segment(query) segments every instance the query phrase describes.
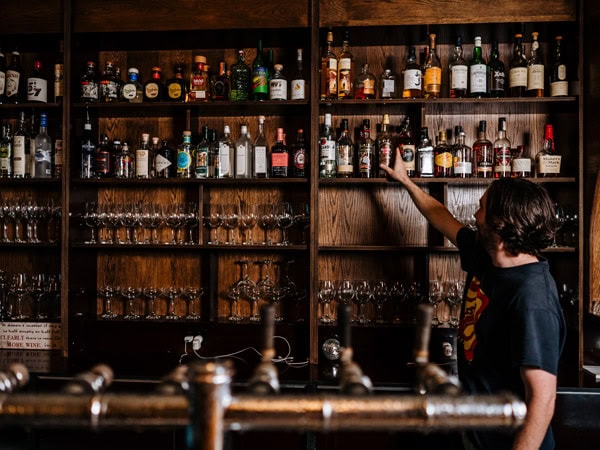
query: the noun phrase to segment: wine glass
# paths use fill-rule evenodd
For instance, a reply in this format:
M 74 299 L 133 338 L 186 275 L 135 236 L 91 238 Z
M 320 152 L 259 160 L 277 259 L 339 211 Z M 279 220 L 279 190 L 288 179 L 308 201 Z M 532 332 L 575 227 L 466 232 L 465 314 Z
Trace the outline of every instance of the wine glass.
M 428 302 L 433 306 L 433 316 L 431 321 L 431 325 L 435 327 L 439 326 L 441 322 L 438 315 L 438 305 L 442 302 L 443 298 L 443 283 L 439 280 L 429 280 Z
M 208 244 L 216 245 L 220 244 L 218 239 L 217 230 L 223 223 L 223 208 L 221 204 L 206 204 L 203 209 L 205 213 L 203 217 L 204 224 L 209 228 L 209 239 Z
M 5 243 L 12 242 L 8 236 L 8 224 L 10 217 L 10 204 L 7 199 L 3 199 L 2 203 L 0 206 L 0 217 L 2 224 L 2 237 L 0 240 L 0 242 Z
M 43 320 L 48 318 L 48 314 L 47 310 L 43 308 L 42 301 L 44 297 L 47 292 L 47 284 L 46 275 L 42 273 L 31 274 L 30 281 L 30 294 L 32 298 L 35 312 L 34 318 L 37 320 Z
M 341 280 L 338 285 L 337 295 L 340 303 L 344 305 L 348 305 L 352 306 L 356 293 L 353 282 L 350 280 Z M 354 317 L 352 320 L 354 321 Z
M 556 219 L 559 226 L 555 233 L 554 232 L 553 241 L 551 245 L 552 248 L 556 248 L 560 246 L 558 244 L 557 241 L 557 235 L 561 230 L 564 224 L 565 220 L 565 213 L 563 208 L 557 203 L 555 203 L 555 219 Z
M 234 233 L 234 229 L 237 228 L 240 222 L 240 210 L 238 204 L 224 204 L 223 207 L 223 225 L 227 231 L 227 237 L 226 244 L 236 245 L 236 238 Z
M 200 312 L 200 303 L 199 298 L 203 295 L 204 291 L 202 288 L 191 286 L 185 288 L 183 292 L 184 298 L 188 300 L 187 307 L 187 314 L 184 319 L 191 320 L 200 320 L 201 317 Z
M 125 314 L 123 317 L 124 320 L 137 320 L 142 316 L 138 313 L 135 300 L 138 295 L 138 290 L 134 287 L 128 286 L 121 290 L 121 295 L 125 300 Z
M 87 244 L 97 244 L 97 228 L 99 225 L 98 206 L 96 202 L 86 202 L 84 211 L 83 216 L 83 220 L 85 225 L 90 228 L 91 232 L 91 236 L 89 240 L 84 242 Z
M 321 323 L 326 324 L 332 323 L 334 320 L 331 314 L 330 306 L 334 296 L 335 296 L 335 285 L 332 280 L 319 280 L 318 285 L 318 295 L 319 303 L 323 305 L 323 308 L 320 320 Z
M 290 202 L 282 202 L 277 206 L 276 221 L 277 226 L 281 229 L 282 233 L 282 237 L 279 245 L 284 246 L 290 245 L 290 240 L 289 242 L 287 231 L 294 223 L 294 218 L 293 213 L 292 206 Z
M 142 203 L 140 210 L 140 222 L 142 227 L 150 232 L 150 236 L 144 236 L 143 244 L 159 244 L 158 233 L 158 229 L 162 223 L 163 219 L 162 206 L 159 204 L 150 203 Z
M 188 239 L 187 244 L 189 245 L 194 244 L 193 234 L 193 230 L 198 227 L 199 223 L 198 214 L 198 204 L 194 202 L 187 202 L 185 205 L 184 215 L 185 217 L 185 224 L 188 229 Z
M 165 223 L 171 230 L 171 240 L 167 244 L 175 245 L 181 242 L 178 236 L 179 229 L 183 226 L 184 218 L 182 209 L 182 205 L 175 203 L 171 204 L 167 205 L 167 209 L 165 213 L 165 217 L 164 219 Z
M 258 217 L 256 204 L 245 203 L 242 208 L 241 212 L 240 223 L 240 227 L 247 230 L 247 235 L 245 241 L 242 243 L 245 245 L 253 245 L 252 230 L 256 226 Z
M 276 221 L 275 208 L 273 204 L 263 204 L 259 206 L 258 224 L 264 231 L 264 236 L 263 245 L 273 245 L 272 239 L 271 239 L 269 231 L 274 229 L 277 225 L 276 226 Z
M 11 320 L 24 320 L 29 319 L 30 315 L 23 311 L 23 300 L 25 296 L 30 290 L 29 281 L 26 273 L 19 272 L 12 275 L 9 288 L 9 293 L 13 294 L 16 298 L 16 303 L 15 308 L 14 315 L 11 316 Z
M 383 306 L 388 302 L 390 293 L 388 287 L 387 282 L 383 281 L 379 281 L 375 283 L 373 289 L 373 293 L 372 300 L 375 305 L 375 323 L 384 323 L 385 321 L 383 312 L 384 312 Z
M 462 299 L 464 288 L 464 281 L 456 280 L 445 282 L 444 291 L 444 299 L 449 309 L 449 317 L 448 321 L 450 326 L 454 327 L 458 327 L 459 323 L 459 317 L 460 307 L 462 304 Z
M 177 313 L 177 300 L 181 293 L 179 288 L 175 286 L 170 286 L 165 290 L 164 295 L 168 298 L 167 314 L 164 319 L 171 320 L 178 320 L 183 317 Z
M 358 306 L 358 315 L 357 322 L 361 324 L 365 324 L 371 321 L 368 316 L 366 310 L 368 303 L 372 301 L 373 297 L 372 283 L 367 280 L 360 280 L 355 282 L 355 286 L 356 294 L 354 300 Z
M 301 202 L 293 206 L 294 216 L 294 224 L 297 225 L 301 232 L 302 238 L 302 244 L 306 244 L 308 241 L 308 235 L 310 220 L 310 202 Z
M 120 218 L 121 225 L 125 228 L 126 232 L 126 237 L 125 244 L 138 244 L 137 234 L 136 230 L 140 223 L 141 216 L 139 203 L 135 202 L 128 202 L 124 204 L 123 203 Z
M 402 323 L 402 318 L 403 306 L 407 298 L 407 290 L 404 282 L 400 281 L 394 281 L 390 287 L 390 300 L 392 304 L 393 308 L 393 316 L 392 323 Z
M 143 295 L 148 299 L 147 316 L 146 314 L 145 319 L 150 320 L 157 320 L 161 318 L 157 311 L 156 299 L 160 294 L 160 289 L 153 286 L 149 286 L 142 290 Z
M 229 321 L 240 321 L 243 319 L 239 313 L 239 302 L 241 294 L 235 283 L 226 289 L 225 293 L 225 297 L 229 300 L 230 304 L 230 314 L 228 318 Z
M 259 279 L 256 284 L 258 291 L 259 297 L 266 301 L 270 302 L 272 298 L 272 294 L 275 284 L 268 273 L 268 269 L 273 261 L 269 259 L 261 260 L 256 262 L 259 266 Z M 255 302 L 252 306 L 250 320 L 258 323 L 261 320 L 258 307 L 258 302 Z
M 113 311 L 113 304 L 112 300 L 119 292 L 119 288 L 108 285 L 103 285 L 99 290 L 99 294 L 103 300 L 103 311 L 101 315 L 101 319 L 113 320 L 119 317 L 118 313 Z

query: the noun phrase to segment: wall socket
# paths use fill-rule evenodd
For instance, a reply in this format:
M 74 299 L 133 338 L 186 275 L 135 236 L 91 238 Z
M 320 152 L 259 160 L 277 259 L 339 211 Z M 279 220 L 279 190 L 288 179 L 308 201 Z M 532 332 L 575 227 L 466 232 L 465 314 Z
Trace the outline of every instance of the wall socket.
M 200 349 L 203 341 L 203 339 L 202 335 L 196 335 L 195 337 L 194 335 L 192 342 L 192 346 L 193 350 L 197 350 L 196 351 Z

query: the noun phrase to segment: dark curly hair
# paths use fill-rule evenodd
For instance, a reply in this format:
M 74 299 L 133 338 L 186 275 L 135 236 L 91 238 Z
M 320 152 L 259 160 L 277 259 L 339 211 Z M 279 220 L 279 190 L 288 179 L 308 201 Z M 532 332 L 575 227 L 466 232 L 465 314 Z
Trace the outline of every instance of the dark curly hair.
M 543 186 L 522 178 L 502 178 L 493 182 L 487 190 L 485 221 L 491 231 L 497 234 L 502 242 L 507 253 L 514 255 L 521 253 L 538 256 L 539 252 L 550 245 L 559 226 L 555 213 L 555 205 Z

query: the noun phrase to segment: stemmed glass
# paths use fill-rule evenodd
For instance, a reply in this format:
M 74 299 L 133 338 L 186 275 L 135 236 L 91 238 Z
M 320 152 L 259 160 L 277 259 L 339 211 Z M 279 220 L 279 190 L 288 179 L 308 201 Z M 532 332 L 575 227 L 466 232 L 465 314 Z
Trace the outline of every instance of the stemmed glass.
M 16 298 L 15 314 L 10 318 L 13 320 L 24 320 L 29 319 L 29 315 L 23 311 L 23 299 L 30 290 L 26 273 L 16 273 L 12 276 L 10 284 L 9 292 L 15 296 Z
M 0 206 L 0 218 L 2 222 L 2 237 L 0 240 L 0 242 L 6 243 L 11 242 L 8 236 L 8 222 L 10 218 L 10 203 L 5 198 Z
M 47 292 L 47 287 L 46 278 L 45 274 L 41 273 L 31 274 L 30 285 L 30 294 L 32 298 L 35 312 L 34 318 L 37 320 L 43 320 L 48 318 L 48 314 L 46 310 L 42 307 L 42 300 L 44 296 Z
M 275 285 L 274 281 L 272 280 L 267 272 L 268 267 L 272 264 L 273 260 L 266 259 L 255 262 L 259 265 L 259 279 L 256 285 L 258 292 L 258 296 L 264 300 L 270 302 L 272 298 L 273 289 Z M 261 320 L 258 307 L 258 297 L 255 302 L 253 300 L 251 307 L 251 314 L 249 320 L 252 321 L 257 322 Z
M 335 286 L 332 280 L 319 280 L 318 285 L 318 295 L 319 303 L 323 305 L 323 308 L 320 320 L 321 323 L 328 324 L 333 322 L 334 320 L 331 314 L 330 306 L 334 296 L 335 296 Z
M 169 204 L 166 211 L 165 218 L 165 223 L 171 230 L 171 241 L 167 244 L 175 245 L 182 242 L 178 237 L 178 233 L 184 222 L 184 218 L 182 205 L 176 203 L 174 204 Z
M 223 225 L 227 231 L 227 237 L 226 244 L 236 245 L 236 238 L 233 230 L 237 228 L 240 222 L 240 210 L 238 204 L 227 204 L 223 206 Z
M 108 285 L 104 285 L 99 290 L 99 294 L 103 299 L 103 311 L 101 315 L 102 319 L 112 320 L 119 317 L 118 313 L 113 311 L 113 304 L 112 300 L 115 296 L 119 294 L 119 288 Z
M 185 219 L 185 224 L 188 229 L 188 235 L 189 237 L 187 243 L 188 245 L 194 244 L 193 234 L 193 230 L 198 227 L 199 223 L 198 216 L 198 207 L 197 203 L 193 202 L 187 202 L 185 205 L 184 215 Z
M 164 319 L 171 320 L 178 320 L 182 318 L 182 316 L 178 314 L 176 309 L 177 305 L 177 300 L 181 292 L 179 288 L 174 286 L 170 286 L 172 287 L 167 288 L 164 295 L 168 298 L 167 314 Z
M 258 224 L 264 231 L 264 236 L 263 245 L 273 245 L 273 243 L 268 230 L 273 230 L 277 225 L 276 215 L 275 212 L 275 208 L 273 204 L 263 204 L 259 206 Z
M 553 237 L 553 241 L 551 245 L 552 248 L 556 248 L 560 246 L 558 244 L 557 241 L 557 235 L 560 231 L 561 227 L 562 228 L 565 221 L 565 213 L 563 208 L 557 203 L 555 203 L 555 217 L 559 225 L 559 227 L 556 232 L 555 232 Z
M 160 294 L 160 290 L 156 287 L 151 286 L 143 289 L 142 293 L 148 300 L 148 306 L 147 310 L 148 312 L 144 319 L 151 320 L 157 320 L 162 318 L 157 312 L 156 303 L 156 299 Z
M 141 205 L 140 216 L 140 222 L 143 228 L 150 231 L 150 237 L 145 236 L 143 242 L 146 244 L 159 244 L 158 233 L 158 229 L 163 222 L 162 205 L 151 203 L 144 203 Z
M 373 297 L 373 293 L 372 289 L 371 284 L 368 280 L 360 280 L 357 282 L 355 282 L 355 291 L 356 289 L 355 301 L 358 306 L 358 315 L 357 322 L 361 324 L 365 324 L 371 322 L 366 312 L 366 307 L 368 303 L 372 301 Z
M 234 291 L 238 293 L 238 303 L 240 298 L 244 298 L 250 300 L 252 303 L 252 297 L 256 294 L 252 291 L 256 288 L 256 284 L 250 278 L 248 274 L 248 260 L 240 260 L 235 263 L 240 265 L 240 278 L 234 285 Z M 238 320 L 242 320 L 243 317 L 239 313 L 239 305 L 236 305 L 238 310 L 235 319 L 230 318 L 230 320 Z M 248 295 L 250 293 L 253 295 Z
M 428 300 L 431 305 L 433 305 L 433 315 L 431 325 L 435 327 L 439 326 L 441 322 L 438 315 L 438 305 L 442 302 L 444 290 L 443 289 L 443 284 L 438 280 L 430 280 L 429 283 Z
M 352 306 L 356 293 L 354 286 L 352 281 L 348 280 L 341 280 L 338 285 L 337 295 L 340 303 L 344 305 L 348 305 Z
M 387 283 L 384 281 L 377 281 L 373 289 L 373 295 L 372 299 L 375 305 L 375 323 L 384 323 L 385 321 L 383 311 L 384 304 L 388 302 L 389 298 L 389 291 Z
M 293 207 L 294 213 L 294 224 L 298 226 L 301 232 L 302 236 L 302 244 L 306 244 L 308 242 L 308 238 L 307 238 L 310 221 L 310 206 L 309 202 L 301 202 Z
M 14 235 L 13 242 L 18 243 L 23 243 L 26 241 L 21 238 L 21 229 L 22 209 L 21 200 L 17 198 L 10 206 L 8 216 L 13 220 L 14 226 Z
M 185 288 L 183 292 L 184 298 L 188 301 L 187 306 L 187 314 L 184 319 L 191 320 L 198 320 L 201 318 L 200 313 L 200 304 L 199 300 L 205 291 L 201 288 L 192 286 L 188 286 L 190 287 Z
M 402 323 L 402 306 L 405 302 L 407 298 L 407 291 L 405 285 L 402 281 L 394 281 L 390 287 L 390 299 L 392 303 L 393 307 L 393 316 L 392 323 Z
M 109 237 L 108 244 L 120 244 L 121 242 L 119 236 L 118 230 L 121 225 L 120 216 L 120 208 L 118 204 L 112 203 L 107 203 L 102 206 L 104 210 L 104 214 L 101 216 L 104 220 L 104 224 L 109 231 Z
M 449 324 L 453 327 L 458 327 L 459 323 L 459 317 L 460 307 L 462 303 L 462 299 L 464 288 L 464 281 L 454 280 L 446 282 L 444 289 L 445 296 L 444 299 L 449 308 Z
M 125 300 L 125 314 L 122 319 L 129 320 L 137 320 L 141 318 L 141 315 L 137 311 L 136 304 L 135 300 L 138 294 L 138 292 L 136 288 L 130 286 L 121 290 L 121 295 Z
M 247 230 L 247 234 L 246 238 L 244 242 L 241 242 L 245 245 L 253 245 L 252 230 L 256 226 L 257 222 L 257 208 L 255 204 L 245 203 L 242 208 L 241 212 L 240 223 L 240 227 Z
M 126 228 L 126 237 L 125 244 L 137 244 L 138 242 L 136 229 L 140 223 L 140 208 L 138 203 L 134 202 L 128 202 L 122 206 L 122 211 L 120 215 L 120 222 L 122 226 Z
M 98 213 L 98 206 L 96 202 L 86 202 L 84 211 L 83 216 L 83 220 L 85 225 L 90 228 L 91 232 L 91 237 L 85 244 L 97 244 L 97 228 L 100 223 Z
M 203 217 L 204 224 L 209 228 L 210 232 L 209 241 L 206 243 L 216 245 L 220 244 L 217 234 L 217 230 L 223 223 L 223 209 L 221 204 L 208 204 L 204 206 L 205 215 Z
M 56 242 L 60 233 L 60 229 L 62 214 L 62 209 L 61 205 L 55 203 L 54 199 L 50 198 L 44 210 L 43 214 L 48 217 L 47 225 L 48 241 L 52 243 Z M 34 222 L 34 235 L 38 236 L 37 235 L 36 225 Z
M 281 241 L 279 245 L 284 246 L 290 245 L 290 240 L 289 242 L 287 231 L 294 223 L 294 218 L 291 203 L 287 202 L 282 202 L 278 205 L 276 217 L 277 225 L 282 231 L 282 236 Z
M 8 292 L 8 282 L 6 272 L 0 269 L 0 322 L 10 317 L 11 313 L 7 296 Z

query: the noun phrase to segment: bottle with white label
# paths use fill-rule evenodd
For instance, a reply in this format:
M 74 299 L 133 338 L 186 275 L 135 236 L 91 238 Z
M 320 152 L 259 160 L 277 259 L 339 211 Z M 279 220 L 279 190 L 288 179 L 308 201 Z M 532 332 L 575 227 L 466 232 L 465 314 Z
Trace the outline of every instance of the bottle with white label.
M 560 175 L 561 163 L 561 156 L 555 147 L 553 132 L 553 126 L 550 124 L 545 124 L 544 141 L 541 151 L 536 154 L 536 177 L 557 177 Z
M 551 97 L 560 96 L 568 96 L 568 88 L 567 67 L 561 53 L 561 46 L 563 37 L 559 35 L 555 39 L 555 45 L 553 61 L 550 70 L 549 78 L 550 94 Z
M 489 88 L 488 83 L 489 79 L 488 74 L 488 67 L 485 60 L 482 55 L 481 40 L 481 36 L 476 36 L 474 42 L 473 58 L 472 59 L 469 66 L 469 97 L 480 98 L 489 97 Z
M 46 113 L 40 113 L 40 124 L 39 131 L 35 138 L 35 178 L 52 178 L 52 162 L 53 158 L 52 151 L 52 141 L 47 132 L 47 117 Z
M 522 145 L 518 145 L 512 159 L 512 177 L 531 177 L 531 160 L 525 153 L 525 147 Z
M 544 74 L 544 60 L 541 48 L 538 41 L 538 32 L 532 32 L 532 41 L 530 53 L 527 63 L 527 95 L 531 97 L 544 97 L 544 85 L 545 81 Z
M 302 49 L 297 49 L 297 65 L 296 70 L 292 78 L 290 88 L 290 100 L 306 100 L 305 85 L 305 78 L 303 70 L 303 62 Z
M 7 123 L 2 125 L 2 136 L 0 139 L 0 177 L 4 178 L 8 178 L 12 177 L 12 166 L 11 162 L 12 158 L 12 129 L 11 124 Z
M 27 165 L 28 159 L 30 156 L 30 141 L 29 134 L 24 126 L 26 126 L 25 113 L 21 111 L 17 128 L 14 134 L 12 151 L 13 155 L 13 178 L 24 178 L 30 176 Z
M 230 135 L 230 129 L 229 125 L 224 125 L 224 134 L 218 141 L 218 148 L 219 150 L 218 161 L 215 166 L 215 178 L 233 178 L 235 173 L 235 148 Z
M 455 127 L 456 142 L 452 148 L 453 156 L 453 161 L 454 177 L 461 178 L 471 178 L 473 173 L 473 151 L 465 142 L 466 136 L 461 126 Z
M 247 134 L 248 130 L 246 125 L 241 125 L 240 135 L 235 145 L 235 178 L 246 179 L 252 177 L 252 165 L 253 157 L 252 153 L 253 147 L 251 142 Z
M 278 100 L 282 101 L 287 100 L 287 81 L 283 73 L 283 65 L 279 64 L 274 64 L 274 72 L 273 76 L 269 79 L 269 90 L 270 100 Z
M 150 178 L 150 158 L 149 137 L 149 133 L 143 133 L 141 141 L 138 147 L 135 151 L 135 174 L 136 178 Z
M 319 174 L 321 178 L 336 178 L 337 173 L 336 150 L 336 146 L 335 135 L 332 126 L 332 115 L 327 113 L 320 133 L 318 145 L 319 149 Z
M 27 80 L 27 101 L 32 102 L 47 103 L 48 93 L 48 82 L 42 73 L 42 63 L 37 59 L 34 63 L 34 68 L 30 76 Z
M 252 167 L 253 178 L 268 178 L 269 174 L 269 167 L 268 142 L 264 133 L 264 128 L 265 116 L 259 116 L 258 134 L 256 140 L 254 141 L 253 168 Z

